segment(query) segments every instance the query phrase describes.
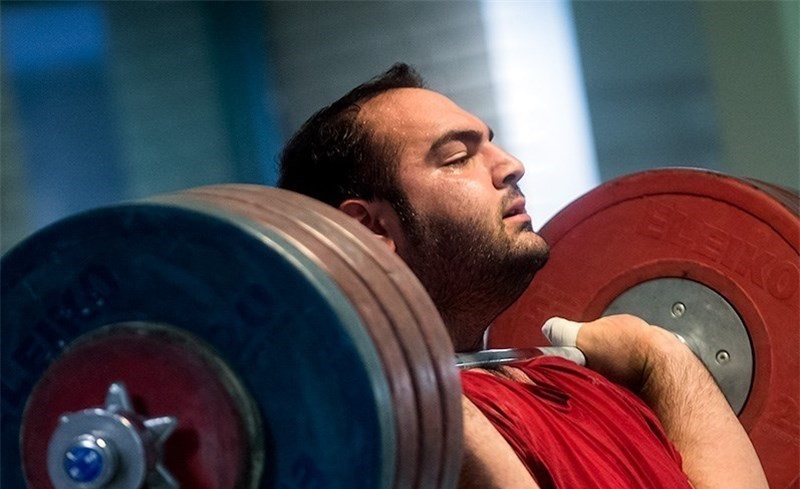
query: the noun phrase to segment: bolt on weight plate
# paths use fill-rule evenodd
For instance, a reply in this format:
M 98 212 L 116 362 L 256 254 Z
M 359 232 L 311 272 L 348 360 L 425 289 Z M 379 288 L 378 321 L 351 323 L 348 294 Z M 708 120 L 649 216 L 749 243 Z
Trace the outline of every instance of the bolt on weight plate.
M 122 383 L 115 382 L 110 385 L 104 406 L 62 415 L 57 428 L 48 442 L 47 464 L 49 479 L 56 489 L 137 489 L 146 483 L 150 489 L 178 489 L 177 481 L 162 463 L 163 445 L 176 426 L 177 420 L 171 416 L 145 418 L 136 413 L 125 387 Z
M 797 213 L 798 195 L 786 189 L 708 171 L 688 169 L 663 169 L 634 174 L 605 183 L 567 206 L 542 228 L 540 233 L 551 246 L 550 260 L 515 304 L 500 316 L 489 333 L 492 348 L 547 345 L 539 329 L 549 316 L 562 316 L 576 320 L 590 320 L 608 312 L 630 312 L 645 315 L 658 310 L 658 319 L 676 326 L 680 322 L 663 314 L 690 315 L 692 322 L 687 338 L 712 372 L 742 366 L 734 383 L 719 382 L 735 409 L 740 407 L 739 417 L 759 455 L 771 487 L 783 489 L 795 485 L 800 477 L 800 391 L 798 346 L 800 342 L 800 218 Z M 651 293 L 645 289 L 666 279 L 674 279 L 669 288 L 675 293 L 673 304 L 638 303 Z M 700 287 L 698 302 L 690 303 L 689 292 L 696 285 Z M 748 350 L 752 355 L 752 376 L 745 364 Z M 709 304 L 714 311 L 696 312 L 702 303 Z

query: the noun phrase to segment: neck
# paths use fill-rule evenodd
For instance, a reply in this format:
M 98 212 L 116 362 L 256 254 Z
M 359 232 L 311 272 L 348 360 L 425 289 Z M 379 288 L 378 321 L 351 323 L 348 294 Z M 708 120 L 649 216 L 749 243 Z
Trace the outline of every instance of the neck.
M 452 312 L 448 314 L 443 314 L 442 318 L 453 342 L 453 345 L 456 352 L 466 352 L 475 351 L 483 349 L 484 335 L 487 328 L 491 321 L 496 315 L 491 315 L 491 317 L 477 317 L 474 312 L 465 311 L 462 313 Z

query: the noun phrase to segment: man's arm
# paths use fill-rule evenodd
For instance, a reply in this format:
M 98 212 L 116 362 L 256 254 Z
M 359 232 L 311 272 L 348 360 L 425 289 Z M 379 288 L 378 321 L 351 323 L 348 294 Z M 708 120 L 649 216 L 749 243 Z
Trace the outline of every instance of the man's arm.
M 620 315 L 607 317 L 582 325 L 577 337 L 577 345 L 587 357 L 587 366 L 599 372 L 611 380 L 627 386 L 639 395 L 655 412 L 669 437 L 682 455 L 684 471 L 696 489 L 721 487 L 751 489 L 768 487 L 764 473 L 752 444 L 724 396 L 705 367 L 688 348 L 671 333 L 632 316 Z
M 463 445 L 464 451 L 459 482 L 459 489 L 538 489 L 539 487 L 511 447 L 481 411 L 470 401 L 462 395 L 464 434 Z

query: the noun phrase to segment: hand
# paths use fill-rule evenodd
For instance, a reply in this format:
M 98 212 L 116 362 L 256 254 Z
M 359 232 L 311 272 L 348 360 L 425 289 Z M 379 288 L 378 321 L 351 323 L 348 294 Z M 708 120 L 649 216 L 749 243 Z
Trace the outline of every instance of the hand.
M 613 381 L 638 392 L 646 385 L 651 369 L 665 358 L 692 364 L 694 368 L 702 368 L 686 345 L 674 334 L 657 326 L 653 326 L 638 317 L 627 315 L 611 315 L 586 323 L 579 323 L 560 318 L 550 318 L 543 327 L 543 332 L 554 346 L 577 346 L 586 356 L 587 366 Z
M 577 346 L 585 354 L 588 367 L 636 392 L 656 413 L 670 439 L 683 455 L 683 468 L 695 488 L 701 489 L 722 487 L 746 489 L 767 488 L 767 481 L 757 455 L 745 431 L 706 368 L 676 335 L 630 315 L 615 315 L 584 323 L 577 323 L 559 318 L 549 319 L 542 330 L 552 343 L 559 346 Z

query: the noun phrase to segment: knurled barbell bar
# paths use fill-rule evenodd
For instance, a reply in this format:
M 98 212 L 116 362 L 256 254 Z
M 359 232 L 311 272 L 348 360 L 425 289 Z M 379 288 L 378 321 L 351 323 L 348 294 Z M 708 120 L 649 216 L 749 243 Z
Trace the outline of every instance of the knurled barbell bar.
M 201 188 L 89 212 L 52 225 L 16 247 L 2 260 L 2 482 L 5 487 L 60 488 L 136 487 L 145 481 L 149 487 L 263 488 L 326 485 L 330 487 L 454 487 L 462 451 L 460 388 L 452 345 L 426 292 L 402 262 L 359 224 L 334 209 L 297 194 L 260 186 L 228 185 Z M 521 322 L 512 323 L 508 313 L 491 329 L 493 345 L 516 347 L 478 360 L 484 363 L 532 353 L 518 348 L 542 345 L 531 331 L 538 329 L 529 300 L 537 308 L 543 300 L 529 291 L 515 307 Z M 728 351 L 727 364 L 739 362 L 739 351 L 728 345 L 731 332 L 708 334 L 702 322 L 719 322 L 718 316 L 698 316 L 681 283 L 665 282 L 667 292 L 681 295 L 680 317 L 692 319 L 692 327 L 674 327 L 697 351 Z M 773 410 L 752 412 L 751 404 L 771 405 L 755 379 L 742 412 L 744 426 L 779 426 L 754 440 L 763 460 L 764 442 L 781 443 L 796 430 L 797 392 L 787 388 L 783 394 L 796 411 L 776 419 Z M 629 268 L 650 270 L 648 279 L 633 282 L 594 313 L 619 310 L 669 294 L 644 288 L 676 277 L 674 270 L 633 261 Z M 798 377 L 791 364 L 774 356 L 787 354 L 776 343 L 747 341 L 754 359 L 754 375 Z M 678 274 L 678 278 L 715 291 L 735 312 L 751 338 L 750 323 L 725 285 Z M 603 212 L 620 200 L 618 188 L 638 184 L 643 207 L 650 188 L 634 176 L 603 186 L 588 195 L 613 193 L 610 205 L 594 205 Z M 770 333 L 797 341 L 797 316 L 788 316 L 789 326 L 761 322 Z M 797 480 L 797 467 L 766 465 L 771 483 Z M 666 211 L 658 207 L 643 230 L 665 234 Z M 762 208 L 792 199 L 790 191 L 762 199 Z M 781 232 L 800 233 L 796 208 Z M 567 288 L 553 286 L 553 315 Z M 547 235 L 553 241 L 555 270 L 564 240 Z M 680 178 L 707 179 L 708 173 L 683 170 Z M 791 278 L 770 287 L 785 295 Z M 543 232 L 566 220 L 577 220 L 569 215 L 552 220 Z M 681 193 L 665 184 L 658 196 Z M 690 263 L 690 258 L 668 257 L 670 263 Z M 773 371 L 762 374 L 764 357 Z M 722 200 L 706 188 L 707 199 Z M 714 373 L 731 401 L 728 388 Z M 719 183 L 730 178 L 714 175 Z

